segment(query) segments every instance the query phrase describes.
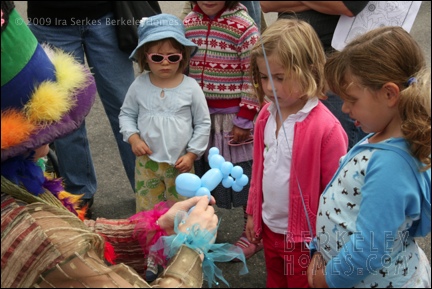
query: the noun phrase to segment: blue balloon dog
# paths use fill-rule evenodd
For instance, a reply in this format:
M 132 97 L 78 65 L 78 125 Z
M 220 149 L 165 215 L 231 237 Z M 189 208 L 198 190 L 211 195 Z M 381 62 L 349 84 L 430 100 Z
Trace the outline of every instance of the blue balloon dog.
M 211 192 L 222 180 L 222 184 L 226 189 L 231 187 L 235 192 L 240 192 L 250 179 L 243 173 L 243 169 L 239 166 L 235 166 L 230 162 L 226 161 L 219 153 L 219 149 L 213 146 L 209 151 L 209 155 L 208 157 L 210 168 L 200 179 L 197 175 L 189 173 L 181 173 L 176 179 L 175 183 L 177 192 L 185 197 L 202 196 L 207 195 L 210 201 Z

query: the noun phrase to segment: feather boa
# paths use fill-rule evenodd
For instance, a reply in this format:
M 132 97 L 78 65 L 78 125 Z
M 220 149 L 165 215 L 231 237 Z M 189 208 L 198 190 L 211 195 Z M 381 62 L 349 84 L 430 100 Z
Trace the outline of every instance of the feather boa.
M 157 242 L 161 237 L 167 235 L 165 231 L 160 228 L 156 221 L 163 215 L 168 211 L 172 204 L 168 202 L 161 202 L 158 204 L 156 204 L 152 210 L 144 211 L 138 213 L 130 217 L 129 220 L 136 222 L 136 225 L 134 231 L 134 237 L 137 239 L 141 246 L 145 255 L 148 256 L 151 246 Z M 165 259 L 164 255 L 162 250 L 156 253 L 156 259 L 158 264 L 162 264 L 161 261 Z

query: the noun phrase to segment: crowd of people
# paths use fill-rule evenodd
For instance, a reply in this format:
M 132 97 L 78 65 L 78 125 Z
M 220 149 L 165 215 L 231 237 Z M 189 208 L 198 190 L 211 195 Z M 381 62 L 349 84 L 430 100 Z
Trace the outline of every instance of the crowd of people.
M 430 262 L 415 240 L 431 232 L 431 111 L 430 76 L 424 53 L 412 36 L 401 27 L 390 26 L 373 29 L 355 38 L 342 51 L 334 51 L 329 43 L 340 15 L 355 16 L 367 6 L 367 1 L 300 2 L 214 1 L 185 1 L 185 17 L 161 13 L 139 21 L 137 47 L 130 55 L 118 48 L 115 28 L 111 25 L 72 25 L 71 18 L 99 20 L 114 18 L 113 5 L 103 1 L 47 3 L 42 1 L 28 3 L 29 24 L 25 24 L 11 1 L 2 1 L 2 287 L 201 287 L 205 279 L 210 287 L 220 280 L 228 284 L 216 262 L 244 262 L 240 275 L 247 273 L 247 260 L 262 249 L 265 257 L 266 288 L 401 287 L 426 288 L 431 286 Z M 126 219 L 90 218 L 97 185 L 85 128 L 85 119 L 92 107 L 97 92 L 100 96 L 115 136 L 126 174 L 136 196 L 136 214 Z M 209 149 L 217 148 L 224 160 L 239 168 L 250 181 L 240 190 L 222 181 L 207 195 L 186 198 L 176 191 L 175 180 L 181 173 L 195 173 L 200 177 L 217 164 L 208 161 Z M 214 205 L 220 208 L 242 207 L 244 228 L 235 244 L 216 243 L 219 222 Z M 47 155 L 51 142 L 55 145 L 59 160 L 61 179 L 46 175 L 37 160 Z M 278 20 L 268 26 L 262 21 L 262 12 L 279 12 Z M 133 75 L 133 61 L 140 69 L 138 76 Z M 35 19 L 58 19 L 45 24 Z M 65 25 L 55 25 L 60 18 Z

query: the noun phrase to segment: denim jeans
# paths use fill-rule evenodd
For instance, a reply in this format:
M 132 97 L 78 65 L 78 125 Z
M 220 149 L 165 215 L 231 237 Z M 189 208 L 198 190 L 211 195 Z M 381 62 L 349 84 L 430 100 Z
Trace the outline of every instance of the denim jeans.
M 113 14 L 109 14 L 97 21 L 96 25 L 44 26 L 29 23 L 29 27 L 40 43 L 48 43 L 74 55 L 83 64 L 85 56 L 91 71 L 94 75 L 99 95 L 114 134 L 123 164 L 125 170 L 132 188 L 134 190 L 134 177 L 135 157 L 129 144 L 123 141 L 120 131 L 118 117 L 127 91 L 134 79 L 133 63 L 128 59 L 129 55 L 118 48 L 115 26 L 107 24 L 107 19 L 111 18 Z M 97 187 L 97 182 L 88 140 L 85 121 L 79 129 L 67 136 L 55 141 L 55 149 L 58 157 L 60 174 L 64 179 L 67 192 L 75 194 L 84 194 L 84 199 L 89 199 L 95 194 Z
M 347 134 L 349 143 L 348 146 L 349 151 L 353 146 L 367 135 L 359 128 L 354 125 L 354 121 L 349 117 L 349 115 L 342 112 L 342 106 L 343 102 L 341 98 L 337 95 L 331 92 L 327 92 L 328 100 L 321 100 L 326 106 L 336 117 L 339 120 Z

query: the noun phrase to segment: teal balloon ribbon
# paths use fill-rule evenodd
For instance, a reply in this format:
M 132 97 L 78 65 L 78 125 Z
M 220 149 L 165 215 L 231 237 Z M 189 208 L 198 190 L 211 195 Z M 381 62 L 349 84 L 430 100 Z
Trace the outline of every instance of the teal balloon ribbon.
M 197 223 L 186 229 L 186 232 L 181 232 L 178 228 L 179 224 L 184 223 L 188 215 L 185 211 L 179 211 L 176 216 L 174 222 L 174 229 L 176 234 L 169 236 L 162 236 L 159 240 L 151 249 L 151 251 L 157 251 L 163 247 L 165 256 L 170 259 L 176 254 L 182 245 L 186 245 L 188 247 L 204 254 L 204 258 L 202 266 L 204 276 L 204 280 L 208 281 L 208 285 L 211 289 L 212 284 L 218 285 L 220 284 L 216 281 L 216 277 L 222 281 L 228 286 L 230 285 L 224 277 L 223 278 L 222 270 L 216 266 L 215 262 L 228 262 L 236 258 L 243 262 L 243 266 L 238 275 L 243 275 L 249 272 L 246 264 L 246 260 L 243 251 L 238 247 L 227 243 L 219 244 L 215 244 L 214 241 L 219 224 L 214 230 L 210 231 L 200 228 Z

